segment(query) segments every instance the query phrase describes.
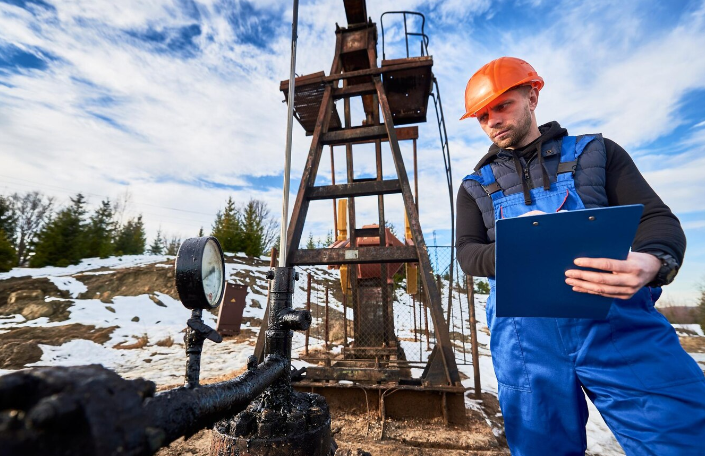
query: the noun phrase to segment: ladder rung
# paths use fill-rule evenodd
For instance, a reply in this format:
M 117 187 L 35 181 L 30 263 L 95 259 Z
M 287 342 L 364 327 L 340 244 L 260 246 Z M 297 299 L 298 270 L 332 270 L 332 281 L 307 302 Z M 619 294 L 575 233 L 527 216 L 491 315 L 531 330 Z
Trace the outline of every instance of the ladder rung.
M 307 194 L 307 199 L 312 200 L 332 199 L 336 198 L 355 197 L 401 193 L 401 185 L 398 179 L 384 180 L 378 181 L 376 180 L 324 186 L 309 187 Z
M 388 247 L 370 246 L 353 249 L 349 248 L 315 249 L 298 249 L 294 251 L 292 257 L 287 261 L 292 265 L 319 265 L 342 264 L 389 263 L 396 263 L 419 262 L 416 247 L 412 246 L 394 246 Z
M 321 143 L 325 145 L 331 145 L 342 144 L 359 141 L 374 140 L 387 138 L 387 131 L 385 125 L 379 125 L 375 126 L 369 126 L 343 129 L 326 133 L 322 136 Z

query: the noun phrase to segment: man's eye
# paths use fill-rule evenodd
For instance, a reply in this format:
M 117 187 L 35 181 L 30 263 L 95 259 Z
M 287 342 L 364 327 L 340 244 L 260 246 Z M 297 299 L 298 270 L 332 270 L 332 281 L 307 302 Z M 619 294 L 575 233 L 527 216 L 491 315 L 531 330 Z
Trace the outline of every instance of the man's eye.
M 478 117 L 478 121 L 482 123 L 486 122 L 487 118 L 487 114 L 484 114 Z

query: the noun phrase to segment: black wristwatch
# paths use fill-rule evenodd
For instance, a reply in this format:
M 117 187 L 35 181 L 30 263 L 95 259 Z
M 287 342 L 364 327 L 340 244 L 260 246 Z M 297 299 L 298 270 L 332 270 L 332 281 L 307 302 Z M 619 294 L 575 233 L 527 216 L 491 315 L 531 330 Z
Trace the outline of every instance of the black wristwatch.
M 650 251 L 652 252 L 646 252 L 658 258 L 661 263 L 661 267 L 658 272 L 655 278 L 647 285 L 651 287 L 659 287 L 670 284 L 674 280 L 680 266 L 676 260 L 669 254 L 662 252 Z

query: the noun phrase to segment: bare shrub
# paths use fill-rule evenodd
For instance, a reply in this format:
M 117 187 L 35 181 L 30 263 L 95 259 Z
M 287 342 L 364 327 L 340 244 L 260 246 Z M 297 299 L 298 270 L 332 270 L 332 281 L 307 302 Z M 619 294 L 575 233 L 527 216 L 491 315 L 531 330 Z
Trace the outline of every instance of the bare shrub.
M 125 342 L 121 342 L 113 346 L 114 349 L 138 349 L 147 346 L 149 340 L 147 334 L 143 334 L 142 336 L 133 336 L 136 340 L 136 342 L 132 344 L 128 344 Z
M 174 343 L 173 336 L 169 336 L 156 342 L 155 345 L 162 347 L 171 347 Z

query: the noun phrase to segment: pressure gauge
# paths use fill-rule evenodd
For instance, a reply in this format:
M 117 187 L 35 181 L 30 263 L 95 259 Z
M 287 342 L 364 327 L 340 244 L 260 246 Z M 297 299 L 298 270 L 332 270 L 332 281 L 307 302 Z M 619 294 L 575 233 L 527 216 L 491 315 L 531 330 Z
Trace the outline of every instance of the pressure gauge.
M 216 237 L 210 237 L 190 238 L 183 242 L 178 251 L 175 268 L 175 278 L 177 290 L 182 303 L 187 309 L 212 309 L 218 307 L 222 299 L 225 286 L 225 272 L 224 259 L 221 247 Z

